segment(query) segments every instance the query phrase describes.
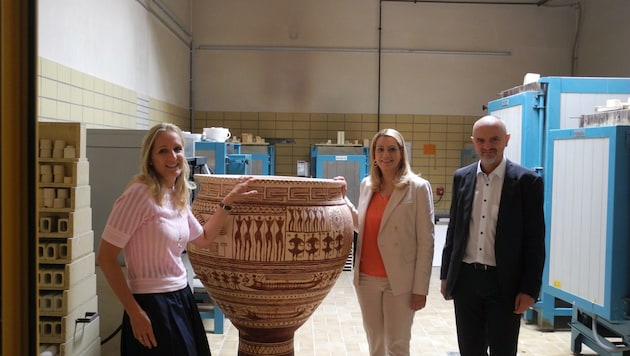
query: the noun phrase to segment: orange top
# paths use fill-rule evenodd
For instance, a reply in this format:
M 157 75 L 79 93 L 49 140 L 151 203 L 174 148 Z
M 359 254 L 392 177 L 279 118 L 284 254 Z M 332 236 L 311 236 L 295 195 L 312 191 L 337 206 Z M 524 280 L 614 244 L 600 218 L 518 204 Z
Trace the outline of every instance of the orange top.
M 388 277 L 385 268 L 378 246 L 377 240 L 383 214 L 389 200 L 389 196 L 383 197 L 379 192 L 375 192 L 372 196 L 366 212 L 365 223 L 363 237 L 360 268 L 360 272 L 371 276 L 380 277 Z

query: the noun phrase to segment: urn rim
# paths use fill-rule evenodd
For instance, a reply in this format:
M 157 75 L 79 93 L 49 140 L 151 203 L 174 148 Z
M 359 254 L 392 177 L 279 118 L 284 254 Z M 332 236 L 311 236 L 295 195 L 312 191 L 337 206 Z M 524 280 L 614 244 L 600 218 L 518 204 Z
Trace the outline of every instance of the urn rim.
M 295 182 L 309 184 L 330 184 L 341 187 L 344 185 L 344 182 L 338 180 L 326 178 L 315 178 L 291 176 L 269 175 L 245 175 L 223 174 L 194 174 L 194 178 L 200 182 L 219 181 L 225 181 L 237 183 L 244 177 L 252 177 L 257 182 L 288 182 L 292 183 Z

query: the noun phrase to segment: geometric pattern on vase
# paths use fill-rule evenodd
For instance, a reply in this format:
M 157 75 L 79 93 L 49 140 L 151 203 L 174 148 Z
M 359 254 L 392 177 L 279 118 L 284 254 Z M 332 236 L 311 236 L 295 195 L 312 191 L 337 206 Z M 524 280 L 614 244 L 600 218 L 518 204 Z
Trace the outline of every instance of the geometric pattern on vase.
M 269 176 L 256 176 L 256 181 L 249 184 L 250 189 L 258 190 L 258 194 L 233 202 L 234 208 L 224 228 L 208 249 L 199 249 L 189 244 L 188 253 L 195 272 L 217 304 L 239 331 L 239 355 L 293 355 L 293 334 L 312 314 L 326 296 L 338 278 L 351 250 L 353 239 L 352 218 L 341 193 L 342 183 L 328 179 Z M 192 208 L 198 220 L 203 223 L 219 208 L 220 201 L 238 182 L 239 176 L 223 175 L 196 175 L 198 189 Z

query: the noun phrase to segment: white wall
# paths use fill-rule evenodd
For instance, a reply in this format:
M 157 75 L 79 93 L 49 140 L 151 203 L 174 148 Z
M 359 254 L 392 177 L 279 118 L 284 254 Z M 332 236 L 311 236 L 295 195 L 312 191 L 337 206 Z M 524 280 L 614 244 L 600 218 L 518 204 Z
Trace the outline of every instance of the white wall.
M 630 45 L 628 45 L 630 38 L 630 26 L 628 20 L 630 13 L 630 0 L 583 0 L 584 25 L 581 32 L 578 56 L 577 74 L 581 76 L 599 76 L 630 77 Z
M 38 55 L 74 69 L 133 90 L 141 94 L 184 107 L 189 107 L 189 85 L 190 71 L 188 46 L 137 1 L 124 0 L 91 1 L 77 0 L 39 0 L 38 5 Z M 190 1 L 181 1 L 169 0 L 179 5 L 173 6 L 173 13 L 190 29 Z
M 196 110 L 377 113 L 379 96 L 378 84 L 379 0 L 374 0 L 193 0 L 193 24 L 196 52 Z M 521 83 L 526 72 L 538 72 L 544 75 L 569 75 L 575 22 L 575 10 L 567 7 L 552 8 L 529 6 L 440 4 L 385 1 L 382 5 L 382 47 L 386 50 L 381 57 L 381 113 L 474 115 L 482 113 L 482 105 L 495 98 L 496 93 Z M 423 50 L 509 52 L 508 56 L 425 53 L 392 53 L 392 50 Z M 279 47 L 317 48 L 311 51 L 271 50 Z
M 575 8 L 502 5 L 477 5 L 388 2 L 382 3 L 382 47 L 379 94 L 379 0 L 119 0 L 97 1 L 71 0 L 39 0 L 39 55 L 72 68 L 131 89 L 141 94 L 185 107 L 189 104 L 189 50 L 184 42 L 140 4 L 163 3 L 194 39 L 194 108 L 201 111 L 239 111 L 377 113 L 379 101 L 381 113 L 461 115 L 481 115 L 482 105 L 495 98 L 497 92 L 520 84 L 526 72 L 537 72 L 543 75 L 571 75 L 571 61 L 577 18 Z M 625 43 L 630 34 L 625 18 L 630 11 L 630 0 L 581 0 L 584 19 L 580 37 L 576 76 L 630 76 L 629 50 Z M 404 50 L 480 51 L 509 52 L 508 56 L 446 54 L 392 53 Z M 315 48 L 309 51 L 277 51 L 278 47 Z M 575 1 L 553 0 L 549 4 L 558 5 Z M 229 51 L 216 46 L 230 46 Z

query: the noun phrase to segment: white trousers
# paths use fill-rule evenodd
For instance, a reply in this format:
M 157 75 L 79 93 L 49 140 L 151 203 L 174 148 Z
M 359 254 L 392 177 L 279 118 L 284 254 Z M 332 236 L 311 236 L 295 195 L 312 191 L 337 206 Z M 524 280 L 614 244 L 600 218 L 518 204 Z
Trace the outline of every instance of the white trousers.
M 387 278 L 372 277 L 361 273 L 356 291 L 362 314 L 364 328 L 367 336 L 371 356 L 410 356 L 410 349 L 411 329 L 415 313 L 411 308 L 411 293 L 394 296 L 392 292 Z

